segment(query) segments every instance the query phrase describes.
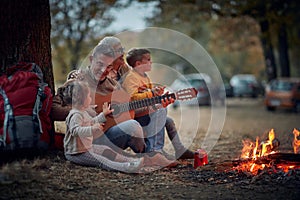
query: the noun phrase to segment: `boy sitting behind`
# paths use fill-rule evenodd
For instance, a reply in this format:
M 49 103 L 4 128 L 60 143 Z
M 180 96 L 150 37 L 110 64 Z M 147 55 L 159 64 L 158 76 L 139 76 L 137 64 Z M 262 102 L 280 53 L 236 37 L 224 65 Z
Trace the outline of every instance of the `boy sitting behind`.
M 165 87 L 161 87 L 159 86 L 153 87 L 151 81 L 146 72 L 151 71 L 151 67 L 152 63 L 150 53 L 150 51 L 146 49 L 131 49 L 128 53 L 126 58 L 128 63 L 132 68 L 127 75 L 122 85 L 125 90 L 131 95 L 131 100 L 139 100 L 163 95 Z M 147 145 L 146 152 L 161 152 L 163 148 L 164 144 L 164 126 L 166 122 L 166 109 L 159 109 L 154 112 L 148 115 L 144 113 L 136 113 L 136 119 L 142 126 L 146 135 L 145 141 Z M 162 106 L 164 107 L 169 104 L 169 100 L 162 101 Z M 172 98 L 170 101 L 174 101 Z
M 124 49 L 119 38 L 112 36 L 106 36 L 98 43 L 103 43 L 113 48 L 114 51 L 117 58 L 116 58 L 112 64 L 113 65 L 113 69 L 108 76 L 108 77 L 117 81 L 121 84 L 122 84 L 127 74 L 132 68 L 127 65 L 129 64 L 125 63 L 124 56 L 125 54 Z M 167 116 L 165 127 L 168 136 L 171 141 L 175 151 L 175 157 L 178 159 L 193 159 L 194 157 L 194 152 L 190 151 L 189 149 L 185 148 L 180 139 L 175 124 L 174 120 L 170 117 Z

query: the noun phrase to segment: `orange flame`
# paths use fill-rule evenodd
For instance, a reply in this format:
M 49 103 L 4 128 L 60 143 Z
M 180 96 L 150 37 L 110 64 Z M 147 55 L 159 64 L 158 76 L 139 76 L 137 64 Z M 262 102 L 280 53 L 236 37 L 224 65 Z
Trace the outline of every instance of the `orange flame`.
M 248 140 L 243 140 L 243 147 L 242 151 L 241 158 L 245 159 L 250 158 L 253 156 L 253 151 L 252 151 L 254 147 L 254 145 L 252 141 Z
M 273 148 L 273 141 L 275 138 L 275 134 L 274 129 L 271 129 L 270 133 L 269 131 L 269 137 L 268 135 L 269 139 L 269 142 L 272 148 Z
M 271 129 L 268 134 L 268 138 L 267 140 L 260 143 L 259 141 L 259 137 L 256 137 L 256 139 L 255 143 L 249 140 L 244 140 L 243 142 L 243 146 L 242 153 L 240 157 L 243 159 L 249 159 L 249 162 L 245 163 L 238 167 L 238 170 L 246 171 L 250 171 L 253 174 L 257 174 L 259 170 L 261 170 L 265 168 L 270 166 L 266 164 L 256 164 L 255 161 L 260 157 L 265 156 L 271 153 L 272 153 L 273 145 L 273 141 L 275 138 L 275 134 L 274 129 Z
M 275 139 L 275 134 L 274 129 L 271 129 L 268 134 L 268 139 L 265 141 L 259 142 L 259 137 L 257 137 L 255 143 L 250 140 L 244 140 L 243 142 L 243 146 L 242 153 L 240 157 L 240 158 L 245 159 L 243 163 L 242 161 L 238 166 L 234 167 L 235 170 L 246 172 L 250 172 L 251 174 L 256 175 L 258 174 L 260 170 L 271 168 L 275 172 L 278 170 L 280 170 L 287 173 L 290 170 L 296 169 L 300 169 L 300 165 L 293 165 L 285 163 L 276 163 L 276 164 L 272 162 L 263 164 L 259 164 L 260 162 L 259 157 L 261 157 L 266 156 L 270 154 L 275 153 L 274 150 L 278 145 L 278 141 L 274 141 Z M 294 138 L 293 144 L 294 152 L 295 153 L 300 153 L 300 131 L 296 129 L 293 130 Z
M 300 153 L 300 140 L 298 140 L 298 138 L 300 135 L 300 131 L 298 131 L 298 130 L 294 128 L 293 132 L 294 136 L 293 146 L 294 152 L 295 154 Z
M 263 156 L 269 154 L 267 153 L 272 153 L 270 152 L 269 152 L 271 148 L 272 150 L 273 148 L 273 143 L 272 145 L 274 138 L 275 140 L 275 134 L 274 129 L 271 129 L 269 132 L 268 139 L 267 141 L 262 143 L 262 148 L 260 156 Z
M 256 143 L 253 153 L 253 158 L 256 158 L 257 157 L 257 153 L 259 141 L 259 137 L 256 137 Z

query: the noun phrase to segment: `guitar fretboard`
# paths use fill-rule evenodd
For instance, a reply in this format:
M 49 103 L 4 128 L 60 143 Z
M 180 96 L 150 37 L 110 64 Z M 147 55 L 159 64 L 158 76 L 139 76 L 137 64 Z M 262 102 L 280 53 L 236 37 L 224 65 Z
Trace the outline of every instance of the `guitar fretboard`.
M 148 98 L 140 100 L 137 100 L 120 104 L 116 104 L 112 105 L 112 107 L 114 110 L 113 114 L 117 114 L 131 110 L 134 110 L 156 104 L 161 103 L 161 100 L 165 98 L 170 98 L 176 99 L 176 97 L 174 93 L 166 95 L 165 95 L 153 97 L 152 98 Z

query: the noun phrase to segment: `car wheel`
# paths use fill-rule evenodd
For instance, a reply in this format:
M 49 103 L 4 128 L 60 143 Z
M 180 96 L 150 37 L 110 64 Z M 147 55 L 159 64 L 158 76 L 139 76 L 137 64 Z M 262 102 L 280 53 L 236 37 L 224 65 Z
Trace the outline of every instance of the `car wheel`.
M 177 109 L 178 107 L 178 105 L 176 104 L 171 105 L 173 106 L 173 109 Z
M 295 107 L 294 110 L 296 113 L 300 113 L 300 102 L 297 102 Z
M 275 107 L 269 106 L 266 107 L 268 111 L 275 111 Z
M 251 97 L 253 98 L 257 98 L 259 96 L 256 94 L 252 94 Z

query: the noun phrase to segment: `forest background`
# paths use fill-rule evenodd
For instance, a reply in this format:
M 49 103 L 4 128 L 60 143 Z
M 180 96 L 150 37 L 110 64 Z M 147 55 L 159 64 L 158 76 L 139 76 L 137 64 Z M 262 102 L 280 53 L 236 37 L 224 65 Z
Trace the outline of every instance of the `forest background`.
M 72 69 L 79 68 L 92 49 L 104 36 L 118 34 L 115 30 L 109 28 L 116 17 L 115 13 L 136 4 L 141 5 L 140 9 L 146 11 L 146 7 L 153 7 L 153 13 L 146 18 L 147 26 L 151 27 L 168 28 L 184 34 L 198 42 L 203 46 L 212 58 L 225 80 L 238 73 L 251 73 L 256 75 L 259 79 L 267 82 L 277 77 L 299 76 L 300 72 L 299 64 L 300 26 L 299 15 L 300 1 L 294 0 L 267 0 L 261 1 L 243 0 L 175 0 L 171 1 L 159 0 L 88 0 L 84 1 L 76 0 L 25 0 L 21 2 L 16 0 L 1 0 L 0 5 L 0 44 L 0 75 L 5 74 L 8 67 L 20 61 L 35 62 L 41 67 L 45 75 L 45 79 L 54 93 L 55 91 L 54 82 L 61 83 L 65 81 L 65 75 Z M 191 66 L 185 59 L 169 52 L 158 51 L 153 53 L 153 61 L 182 70 L 182 73 L 189 73 L 194 71 L 196 66 Z M 130 46 L 138 46 L 139 42 L 135 37 L 134 32 L 128 31 L 128 39 L 121 42 L 132 42 Z M 159 39 L 168 38 L 164 35 L 160 35 Z M 191 51 L 188 47 L 185 47 L 187 54 Z M 128 20 L 127 24 L 134 23 Z
M 187 35 L 200 43 L 210 54 L 224 77 L 239 73 L 253 73 L 267 81 L 279 76 L 300 76 L 299 68 L 300 4 L 300 0 L 180 0 L 169 1 L 165 0 L 139 0 L 144 6 L 155 4 L 154 14 L 147 21 L 147 25 L 174 29 Z M 252 178 L 248 176 L 236 179 L 237 175 L 218 173 L 214 171 L 202 172 L 191 172 L 190 168 L 180 168 L 170 172 L 160 171 L 149 176 L 135 176 L 76 166 L 66 162 L 62 155 L 55 154 L 49 159 L 30 163 L 24 162 L 25 167 L 21 164 L 4 165 L 4 170 L 9 169 L 13 178 L 0 187 L 4 198 L 10 199 L 23 197 L 45 199 L 50 197 L 58 199 L 83 198 L 109 198 L 118 199 L 126 197 L 136 199 L 145 197 L 156 198 L 200 198 L 229 199 L 236 198 L 251 199 L 264 196 L 264 199 L 276 198 L 299 199 L 299 174 L 290 176 L 283 175 L 266 177 L 267 173 Z M 63 82 L 68 71 L 81 65 L 82 61 L 103 36 L 115 34 L 114 32 L 101 32 L 112 23 L 114 15 L 108 12 L 112 8 L 120 10 L 137 1 L 92 0 L 0 0 L 0 75 L 5 74 L 10 66 L 19 61 L 35 62 L 43 69 L 45 80 L 54 91 L 54 80 Z M 264 130 L 273 127 L 285 137 L 291 128 L 297 127 L 299 120 L 296 114 L 257 112 L 263 110 L 260 99 L 252 101 L 233 99 L 233 104 L 229 105 L 228 129 L 224 128 L 218 144 L 210 156 L 210 163 L 231 158 L 242 148 L 238 144 L 247 136 L 254 138 Z M 174 56 L 164 56 L 160 53 L 153 56 L 155 62 L 164 63 L 173 66 L 183 61 Z M 183 72 L 188 74 L 193 67 L 186 67 Z M 204 114 L 208 121 L 212 119 L 209 114 Z M 201 124 L 209 124 L 203 120 Z M 194 144 L 201 144 L 196 140 Z M 174 116 L 181 117 L 175 113 Z
M 248 73 L 255 74 L 258 79 L 266 82 L 278 76 L 300 76 L 300 64 L 298 48 L 300 44 L 300 29 L 298 9 L 300 5 L 297 0 L 237 1 L 197 1 L 188 0 L 162 1 L 148 0 L 132 1 L 128 0 L 104 1 L 87 0 L 83 2 L 79 0 L 50 0 L 51 20 L 51 40 L 53 69 L 55 82 L 61 83 L 65 81 L 65 76 L 70 70 L 79 68 L 91 50 L 104 36 L 119 34 L 114 30 L 108 29 L 115 18 L 114 13 L 138 3 L 140 9 L 152 7 L 152 11 L 145 20 L 147 26 L 168 28 L 183 33 L 197 41 L 210 55 L 216 64 L 222 76 L 225 81 L 235 74 L 242 73 Z M 171 52 L 160 52 L 153 54 L 154 62 L 168 65 L 184 73 L 193 73 L 194 67 L 183 59 Z M 138 41 L 135 41 L 134 35 L 130 31 L 127 38 L 138 46 Z

